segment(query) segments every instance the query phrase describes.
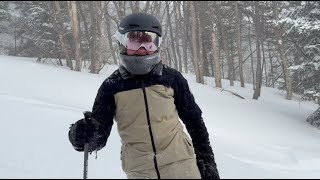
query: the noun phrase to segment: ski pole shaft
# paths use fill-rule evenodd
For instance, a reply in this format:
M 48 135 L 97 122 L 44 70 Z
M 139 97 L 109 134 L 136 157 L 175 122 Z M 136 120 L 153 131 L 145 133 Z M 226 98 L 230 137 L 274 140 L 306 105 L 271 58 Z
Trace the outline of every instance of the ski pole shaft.
M 87 139 L 85 140 L 84 151 L 84 164 L 83 179 L 87 179 L 88 169 L 88 163 L 89 147 L 89 140 Z M 90 116 L 91 116 L 91 112 L 89 111 L 84 111 L 83 113 L 85 118 L 85 122 L 87 123 L 91 123 Z
M 84 150 L 84 168 L 83 175 L 83 179 L 87 179 L 88 167 L 88 155 L 89 143 L 85 143 Z

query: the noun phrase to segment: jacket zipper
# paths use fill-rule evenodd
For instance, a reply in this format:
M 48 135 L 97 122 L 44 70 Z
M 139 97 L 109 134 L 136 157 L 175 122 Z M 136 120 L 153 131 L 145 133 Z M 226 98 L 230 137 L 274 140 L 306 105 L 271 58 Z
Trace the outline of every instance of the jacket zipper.
M 148 105 L 146 93 L 145 86 L 143 82 L 142 81 L 142 86 L 144 97 L 146 111 L 148 126 L 151 139 L 152 146 L 154 154 L 154 159 L 153 157 L 156 172 L 157 174 L 158 179 L 161 179 L 159 170 L 158 168 L 156 156 L 157 154 L 154 141 L 153 135 L 152 131 L 150 118 Z

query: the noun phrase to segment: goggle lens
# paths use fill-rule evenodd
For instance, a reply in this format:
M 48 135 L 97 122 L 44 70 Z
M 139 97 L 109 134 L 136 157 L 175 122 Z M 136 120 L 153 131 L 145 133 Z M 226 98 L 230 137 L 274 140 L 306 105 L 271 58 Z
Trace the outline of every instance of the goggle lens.
M 160 45 L 161 39 L 156 33 L 145 31 L 131 31 L 133 32 L 128 32 L 124 34 L 119 35 L 123 37 L 119 38 L 118 37 L 119 42 L 125 47 L 130 50 L 134 50 L 135 51 L 140 49 L 138 48 L 144 47 L 147 51 L 152 52 L 156 51 Z

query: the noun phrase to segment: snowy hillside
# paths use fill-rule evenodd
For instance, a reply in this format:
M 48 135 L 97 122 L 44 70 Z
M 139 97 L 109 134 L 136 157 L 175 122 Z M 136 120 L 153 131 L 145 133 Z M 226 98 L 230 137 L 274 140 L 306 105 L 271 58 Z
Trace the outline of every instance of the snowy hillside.
M 28 58 L 0 56 L 0 143 L 0 178 L 82 178 L 83 168 L 83 154 L 74 150 L 69 142 L 67 134 L 70 124 L 83 117 L 82 112 L 91 109 L 97 91 L 103 80 L 118 67 L 109 65 L 100 75 L 83 72 L 76 72 L 60 67 L 47 64 L 36 63 L 34 58 Z M 320 131 L 306 122 L 306 118 L 317 109 L 317 105 L 311 102 L 300 102 L 296 99 L 289 101 L 284 99 L 285 93 L 275 89 L 263 87 L 259 100 L 252 100 L 253 89 L 248 83 L 244 89 L 236 82 L 234 87 L 230 87 L 228 81 L 223 81 L 223 88 L 237 93 L 246 99 L 241 99 L 228 92 L 214 88 L 214 79 L 207 79 L 207 85 L 197 84 L 193 75 L 184 74 L 188 80 L 196 101 L 202 109 L 204 120 L 207 126 L 221 178 L 320 178 Z M 90 155 L 88 177 L 106 179 L 113 178 L 120 179 L 126 177 L 121 168 L 120 157 L 120 140 L 115 124 L 106 146 L 106 147 L 97 153 L 97 160 L 94 153 Z

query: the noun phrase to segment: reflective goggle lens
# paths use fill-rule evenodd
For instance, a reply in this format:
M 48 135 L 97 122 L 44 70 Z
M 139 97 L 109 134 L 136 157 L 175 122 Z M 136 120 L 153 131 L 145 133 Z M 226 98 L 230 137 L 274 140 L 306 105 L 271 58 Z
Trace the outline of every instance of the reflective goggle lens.
M 134 31 L 132 32 L 128 32 L 122 35 L 123 37 L 119 39 L 121 40 L 120 43 L 130 50 L 135 50 L 135 51 L 142 47 L 143 47 L 148 51 L 153 52 L 157 50 L 160 44 L 160 38 L 156 33 L 145 31 Z
M 140 42 L 142 43 L 134 41 L 129 41 L 127 44 L 127 49 L 132 50 L 137 50 L 141 47 L 143 47 L 148 51 L 155 51 L 157 50 L 157 46 L 152 42 Z

